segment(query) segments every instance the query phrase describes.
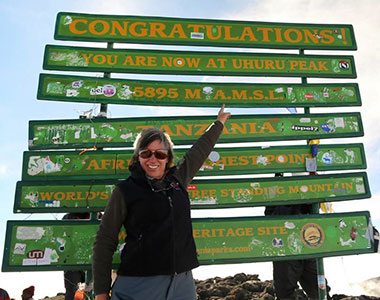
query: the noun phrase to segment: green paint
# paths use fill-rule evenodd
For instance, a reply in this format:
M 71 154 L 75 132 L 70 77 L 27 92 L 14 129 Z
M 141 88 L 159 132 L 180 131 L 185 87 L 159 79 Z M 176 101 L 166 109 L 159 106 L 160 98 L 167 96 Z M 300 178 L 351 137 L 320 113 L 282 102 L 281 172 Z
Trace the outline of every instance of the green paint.
M 329 49 L 356 50 L 356 44 L 352 26 L 344 24 L 324 24 L 278 23 L 227 20 L 196 19 L 138 16 L 103 15 L 95 15 L 65 12 L 60 12 L 57 16 L 55 34 L 55 39 L 62 40 L 74 40 L 85 41 L 160 44 L 236 47 L 273 48 Z
M 353 56 L 305 55 L 279 54 L 215 52 L 171 51 L 149 50 L 113 49 L 75 47 L 47 45 L 45 49 L 43 68 L 47 70 L 60 70 L 94 72 L 110 72 L 156 74 L 212 75 L 261 76 L 273 76 L 296 77 L 303 76 L 312 77 L 357 78 Z M 112 90 L 106 92 L 112 94 Z
M 128 165 L 134 150 L 115 150 L 99 151 L 89 151 L 82 155 L 78 152 L 70 151 L 30 151 L 24 152 L 22 179 L 26 181 L 52 180 L 95 179 L 123 179 L 129 175 Z M 235 175 L 280 172 L 304 172 L 306 158 L 311 158 L 310 146 L 279 146 L 266 148 L 256 147 L 215 148 L 210 154 L 196 176 L 223 175 Z M 366 169 L 366 162 L 363 144 L 337 144 L 335 145 L 320 145 L 317 157 L 317 170 L 324 171 Z M 186 149 L 174 149 L 176 163 L 184 156 Z
M 345 173 L 314 176 L 299 176 L 279 178 L 231 179 L 194 180 L 188 187 L 192 208 L 208 208 L 213 209 L 227 207 L 248 207 L 267 205 L 281 205 L 357 199 L 370 198 L 370 193 L 366 173 Z M 31 213 L 44 212 L 89 211 L 103 211 L 111 195 L 116 180 L 106 182 L 102 180 L 86 181 L 40 181 L 36 183 L 26 182 L 17 182 L 15 201 L 15 212 Z
M 279 260 L 293 257 L 302 258 L 338 256 L 373 252 L 373 246 L 368 236 L 369 222 L 369 212 L 356 212 L 350 213 L 298 216 L 294 216 L 290 218 L 278 217 L 222 218 L 193 219 L 193 231 L 201 264 L 241 263 L 246 262 Z M 28 271 L 61 270 L 76 267 L 91 268 L 92 245 L 99 224 L 86 221 L 8 221 L 2 272 L 19 271 Z M 115 267 L 119 260 L 119 249 L 114 256 Z M 126 234 L 120 233 L 120 241 Z
M 299 176 L 279 178 L 237 179 L 220 180 L 216 179 L 212 180 L 198 180 L 191 183 L 188 188 L 191 202 L 194 208 L 212 208 L 253 206 L 274 205 L 281 205 L 346 200 L 350 199 L 369 198 L 370 196 L 368 182 L 365 173 L 348 173 L 343 175 L 336 174 L 313 176 L 299 177 Z
M 175 144 L 191 144 L 199 138 L 214 120 L 216 116 L 201 116 L 195 117 L 191 116 L 177 117 L 149 117 L 110 119 L 102 118 L 67 120 L 29 121 L 29 149 L 45 149 L 99 147 L 122 147 L 131 146 L 137 135 L 143 128 L 154 127 L 160 128 L 168 133 Z M 363 136 L 363 129 L 359 113 L 334 113 L 336 114 L 290 115 L 235 115 L 226 123 L 219 141 L 220 143 L 233 142 L 251 142 L 262 141 L 330 138 Z
M 360 106 L 361 102 L 358 85 L 354 83 L 338 84 L 255 84 L 233 83 L 202 83 L 155 81 L 102 78 L 75 76 L 40 74 L 37 99 L 48 100 L 74 102 L 103 103 L 110 104 L 139 105 L 180 106 L 191 106 L 220 107 L 223 103 L 228 107 L 287 107 L 291 106 L 304 107 L 337 106 Z

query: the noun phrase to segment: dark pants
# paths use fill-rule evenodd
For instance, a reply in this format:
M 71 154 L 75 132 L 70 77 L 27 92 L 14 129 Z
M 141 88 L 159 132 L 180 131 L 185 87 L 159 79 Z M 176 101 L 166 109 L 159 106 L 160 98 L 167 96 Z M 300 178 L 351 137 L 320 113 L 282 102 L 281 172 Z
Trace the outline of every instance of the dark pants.
M 157 300 L 196 300 L 196 289 L 193 277 L 191 271 L 186 272 L 174 275 L 163 275 L 139 277 L 140 276 L 118 276 L 112 288 L 112 295 L 111 300 L 138 300 L 142 299 Z
M 302 288 L 306 293 L 308 297 L 314 299 L 318 299 L 318 293 L 317 270 L 316 260 L 312 259 L 306 260 L 277 261 L 273 262 L 273 275 L 275 291 L 277 299 L 295 299 L 295 292 L 298 288 L 298 281 Z
M 73 300 L 74 298 L 75 292 L 77 291 L 78 287 L 78 283 L 85 282 L 85 272 L 83 271 L 78 270 L 76 271 L 65 271 L 64 274 L 64 282 L 66 291 L 65 296 L 65 300 Z

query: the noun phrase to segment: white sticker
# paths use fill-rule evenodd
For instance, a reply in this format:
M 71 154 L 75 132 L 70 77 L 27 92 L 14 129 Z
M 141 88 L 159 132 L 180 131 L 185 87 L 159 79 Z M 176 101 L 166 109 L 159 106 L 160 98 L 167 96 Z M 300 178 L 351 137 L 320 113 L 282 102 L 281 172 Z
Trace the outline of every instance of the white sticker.
M 99 86 L 95 88 L 91 88 L 90 91 L 90 95 L 102 95 L 103 93 L 103 87 L 101 86 Z
M 363 184 L 357 184 L 356 187 L 356 192 L 359 193 L 365 193 L 365 188 Z
M 45 232 L 45 230 L 41 227 L 27 227 L 21 226 L 17 228 L 16 237 L 19 240 L 37 240 L 41 239 Z
M 204 33 L 195 32 L 191 32 L 191 34 L 190 38 L 193 39 L 204 39 Z
M 50 265 L 51 263 L 50 259 L 49 259 L 41 258 L 43 259 L 38 259 L 37 261 L 37 265 Z
M 35 265 L 37 264 L 37 260 L 35 259 L 23 259 L 22 264 L 24 266 Z
M 217 162 L 220 158 L 220 154 L 218 152 L 214 151 L 212 151 L 209 155 L 208 159 L 209 158 L 212 162 Z
M 312 157 L 314 158 L 306 158 L 305 163 L 306 161 L 306 171 L 311 172 L 316 172 L 317 170 L 317 164 L 316 157 Z
M 311 119 L 309 118 L 300 118 L 300 122 L 303 123 L 310 123 L 311 121 Z
M 344 118 L 334 118 L 334 121 L 335 127 L 340 128 L 338 127 L 343 128 L 345 127 Z
M 295 224 L 292 222 L 287 222 L 287 220 L 284 224 L 285 228 L 290 229 L 294 229 L 295 228 Z
M 14 247 L 13 254 L 18 255 L 16 254 L 23 255 L 24 255 L 26 250 L 26 244 L 16 243 Z

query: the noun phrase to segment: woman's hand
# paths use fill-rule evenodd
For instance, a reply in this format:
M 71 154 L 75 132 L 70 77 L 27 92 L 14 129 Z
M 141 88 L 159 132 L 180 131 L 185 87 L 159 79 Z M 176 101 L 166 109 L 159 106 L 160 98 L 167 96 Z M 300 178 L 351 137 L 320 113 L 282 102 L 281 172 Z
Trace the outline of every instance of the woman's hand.
M 225 105 L 223 104 L 221 108 L 218 113 L 217 120 L 221 122 L 224 126 L 225 123 L 231 115 L 232 114 L 228 112 L 224 112 Z

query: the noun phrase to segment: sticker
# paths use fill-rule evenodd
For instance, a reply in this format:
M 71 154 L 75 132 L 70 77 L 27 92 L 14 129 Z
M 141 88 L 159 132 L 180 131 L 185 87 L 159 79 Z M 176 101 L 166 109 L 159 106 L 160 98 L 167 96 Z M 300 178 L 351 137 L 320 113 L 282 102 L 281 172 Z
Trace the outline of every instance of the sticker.
M 356 184 L 356 192 L 359 193 L 365 193 L 365 188 L 364 184 Z
M 83 85 L 83 80 L 80 80 L 72 82 L 72 88 L 77 89 L 82 87 Z
M 104 96 L 109 97 L 111 97 L 115 95 L 116 93 L 116 87 L 112 85 L 104 85 L 103 88 L 103 92 Z
M 103 87 L 101 86 L 99 86 L 95 88 L 91 88 L 90 91 L 90 95 L 94 96 L 95 95 L 102 95 L 103 93 Z
M 197 190 L 198 189 L 196 185 L 192 184 L 187 186 L 187 190 L 192 191 L 193 190 Z
M 25 195 L 24 199 L 29 201 L 32 207 L 37 207 L 38 205 L 39 196 L 37 195 L 39 195 L 37 191 L 33 192 L 30 192 L 26 195 Z
M 18 243 L 16 243 L 14 247 L 13 254 L 18 255 L 24 255 L 26 250 L 26 244 Z
M 302 227 L 301 232 L 301 238 L 304 244 L 307 246 L 314 248 L 314 247 L 318 247 L 322 245 L 324 241 L 324 233 L 322 229 L 318 224 L 314 223 L 307 223 Z
M 356 157 L 355 152 L 351 149 L 344 149 L 344 153 L 346 154 L 345 161 L 345 163 L 354 163 L 356 159 Z
M 127 85 L 123 85 L 122 88 L 122 93 L 121 93 L 123 97 L 126 97 L 128 99 L 132 96 L 134 92 L 131 92 L 133 91 L 129 88 L 131 87 Z
M 66 97 L 75 97 L 79 95 L 79 92 L 75 89 L 69 89 L 67 90 L 66 91 Z
M 306 171 L 311 172 L 316 172 L 317 170 L 317 162 L 315 157 L 311 158 L 306 157 L 305 161 L 306 165 Z
M 300 254 L 302 251 L 302 243 L 299 237 L 300 236 L 293 232 L 294 233 L 290 234 L 287 240 L 287 243 L 288 247 L 292 254 Z
M 350 233 L 351 240 L 354 240 L 352 241 L 356 240 L 358 233 L 356 228 L 354 227 L 352 227 Z
M 268 163 L 268 158 L 265 156 L 260 155 L 260 156 L 257 157 L 256 163 L 258 164 L 267 165 Z
M 280 248 L 284 246 L 283 240 L 280 238 L 274 238 L 272 241 L 272 245 L 277 248 Z
M 319 289 L 321 289 L 325 290 L 326 288 L 326 283 L 325 276 L 323 275 L 318 275 L 317 277 L 318 285 Z
M 72 17 L 70 16 L 66 16 L 64 19 L 64 20 L 63 24 L 66 25 L 68 25 L 72 23 Z
M 204 33 L 195 32 L 191 32 L 190 38 L 193 39 L 204 39 Z
M 314 95 L 311 93 L 307 93 L 304 95 L 305 99 L 311 100 L 314 99 Z
M 349 62 L 345 61 L 339 61 L 339 65 L 338 63 L 340 69 L 349 69 L 350 67 L 350 66 Z
M 322 155 L 322 161 L 324 164 L 328 164 L 329 165 L 333 163 L 333 158 L 331 154 L 332 153 L 326 152 Z
M 296 125 L 292 125 L 291 129 L 295 131 L 311 131 L 315 132 L 320 130 L 319 129 L 317 126 L 308 126 Z
M 351 246 L 354 242 L 355 244 L 355 241 L 351 239 L 349 239 L 346 241 L 345 242 L 341 236 L 340 238 L 340 245 L 343 246 Z
M 327 124 L 322 124 L 321 127 L 324 132 L 332 132 L 334 129 Z
M 284 90 L 281 86 L 280 88 L 276 88 L 275 91 L 277 93 L 283 93 L 284 91 Z
M 17 227 L 16 238 L 19 240 L 37 240 L 41 239 L 45 232 L 46 231 L 42 228 L 44 227 L 29 227 L 19 226 L 21 227 Z
M 35 259 L 23 259 L 22 264 L 24 266 L 36 265 L 37 264 L 37 260 Z
M 208 157 L 212 162 L 216 162 L 220 159 L 220 155 L 219 153 L 215 151 L 211 151 L 211 152 Z
M 310 123 L 311 121 L 311 119 L 309 118 L 300 118 L 300 122 L 303 123 Z
M 32 250 L 27 253 L 27 257 L 30 258 L 32 258 L 39 259 L 44 257 L 44 252 L 43 250 L 35 249 L 33 250 Z
M 180 58 L 179 58 L 173 62 L 178 66 L 180 66 L 184 65 L 184 59 Z
M 295 224 L 292 222 L 287 222 L 287 220 L 284 224 L 285 228 L 290 229 L 294 229 L 295 228 Z
M 339 222 L 339 229 L 342 230 L 347 227 L 347 226 L 343 219 L 340 219 Z
M 340 128 L 345 128 L 344 118 L 334 118 L 334 123 L 335 127 Z

